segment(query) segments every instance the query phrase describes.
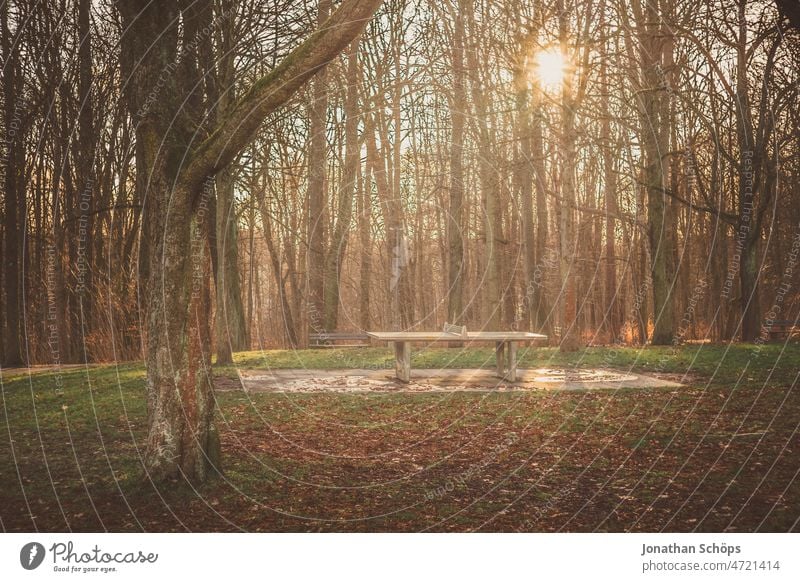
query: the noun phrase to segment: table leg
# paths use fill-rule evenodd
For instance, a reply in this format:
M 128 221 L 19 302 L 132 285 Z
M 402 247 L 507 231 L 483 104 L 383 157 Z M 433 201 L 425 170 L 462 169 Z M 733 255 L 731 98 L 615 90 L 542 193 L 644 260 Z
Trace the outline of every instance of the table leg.
M 411 364 L 410 361 L 410 349 L 409 342 L 405 341 L 395 341 L 394 343 L 396 363 L 396 375 L 399 380 L 406 383 L 410 381 Z
M 512 341 L 508 341 L 508 370 L 506 378 L 510 382 L 516 382 L 517 372 L 517 347 L 516 342 Z
M 505 342 L 498 341 L 495 348 L 496 354 L 496 375 L 501 378 L 503 378 L 505 374 Z

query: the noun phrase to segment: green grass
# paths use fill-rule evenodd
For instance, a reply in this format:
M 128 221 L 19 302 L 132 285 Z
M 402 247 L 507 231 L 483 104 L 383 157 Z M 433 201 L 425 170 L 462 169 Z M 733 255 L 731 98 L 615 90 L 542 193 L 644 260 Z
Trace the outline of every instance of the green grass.
M 225 477 L 193 489 L 171 485 L 157 488 L 143 480 L 140 456 L 146 442 L 145 370 L 141 364 L 3 371 L 0 423 L 0 526 L 3 530 L 80 531 L 108 529 L 114 531 L 411 531 L 426 530 L 573 531 L 676 530 L 786 531 L 797 527 L 800 505 L 797 375 L 800 345 L 683 346 L 678 348 L 592 348 L 570 355 L 542 348 L 521 351 L 521 366 L 598 367 L 685 376 L 687 385 L 679 389 L 592 391 L 577 393 L 536 392 L 384 394 L 300 394 L 219 392 L 217 417 L 223 443 Z M 253 352 L 236 354 L 234 367 L 216 367 L 217 375 L 235 375 L 235 368 L 368 368 L 392 366 L 392 353 L 384 348 Z M 413 366 L 434 368 L 492 366 L 492 349 L 415 350 Z
M 726 345 L 704 344 L 680 346 L 614 347 L 601 347 L 587 348 L 574 353 L 561 353 L 557 348 L 521 347 L 518 352 L 519 367 L 601 368 L 648 373 L 659 373 L 701 375 L 711 383 L 757 382 L 770 377 L 771 382 L 792 381 L 800 366 L 800 343 L 784 344 L 736 344 Z M 241 352 L 234 355 L 234 366 L 217 366 L 217 374 L 235 376 L 237 369 L 245 370 L 266 368 L 281 369 L 303 368 L 314 369 L 370 369 L 391 368 L 394 364 L 393 351 L 388 348 L 371 347 L 366 348 L 313 349 L 303 350 L 272 350 Z M 495 364 L 493 348 L 470 348 L 464 349 L 440 348 L 412 348 L 412 367 L 425 369 L 458 368 L 492 368 Z

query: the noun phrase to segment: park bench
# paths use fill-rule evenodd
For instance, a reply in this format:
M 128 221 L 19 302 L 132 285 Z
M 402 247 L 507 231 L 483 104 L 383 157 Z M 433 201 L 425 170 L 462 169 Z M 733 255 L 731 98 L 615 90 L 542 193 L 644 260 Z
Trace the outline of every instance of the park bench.
M 528 342 L 538 340 L 546 340 L 547 336 L 528 332 L 514 331 L 489 331 L 467 332 L 465 327 L 448 328 L 447 324 L 442 332 L 366 332 L 368 336 L 379 341 L 391 342 L 394 346 L 396 378 L 407 384 L 410 380 L 411 370 L 410 347 L 411 342 L 494 342 L 496 359 L 496 375 L 510 382 L 516 382 L 517 368 L 517 343 L 522 342 Z
M 454 334 L 459 336 L 463 339 L 467 339 L 468 335 L 466 326 L 455 325 L 453 324 L 445 323 L 443 327 L 443 332 L 445 333 Z
M 786 339 L 791 337 L 795 334 L 800 334 L 800 326 L 797 321 L 787 320 L 777 320 L 770 323 L 765 321 L 762 325 L 769 330 L 769 335 L 770 339 Z
M 321 332 L 309 335 L 309 344 L 311 348 L 328 348 L 351 347 L 368 347 L 370 338 L 367 334 L 359 332 Z

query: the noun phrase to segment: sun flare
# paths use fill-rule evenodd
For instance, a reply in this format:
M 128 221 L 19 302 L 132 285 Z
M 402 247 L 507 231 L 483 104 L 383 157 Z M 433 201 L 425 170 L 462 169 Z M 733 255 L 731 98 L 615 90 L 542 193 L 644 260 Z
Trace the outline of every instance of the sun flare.
M 538 81 L 543 88 L 552 89 L 557 89 L 562 85 L 566 72 L 567 64 L 567 60 L 563 53 L 557 49 L 550 49 L 536 54 L 535 61 L 535 74 Z

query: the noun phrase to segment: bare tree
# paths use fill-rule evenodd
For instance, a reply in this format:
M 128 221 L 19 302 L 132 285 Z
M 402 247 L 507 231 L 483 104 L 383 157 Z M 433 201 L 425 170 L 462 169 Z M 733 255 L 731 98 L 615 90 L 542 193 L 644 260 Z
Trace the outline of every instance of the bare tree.
M 204 187 L 211 177 L 228 166 L 253 138 L 265 118 L 276 109 L 355 38 L 378 7 L 381 0 L 347 0 L 317 30 L 266 76 L 253 84 L 198 144 L 197 129 L 181 105 L 194 88 L 179 85 L 192 79 L 161 78 L 172 66 L 179 51 L 181 6 L 155 4 L 139 0 L 118 1 L 125 33 L 122 38 L 128 76 L 128 96 L 133 114 L 141 113 L 136 136 L 140 145 L 137 180 L 144 181 L 147 194 L 144 211 L 150 237 L 146 250 L 147 273 L 146 306 L 149 431 L 144 463 L 149 476 L 156 480 L 178 477 L 203 481 L 213 467 L 219 467 L 219 441 L 213 420 L 214 407 L 207 338 L 205 292 L 192 293 L 192 259 L 203 269 L 205 243 L 199 242 L 200 251 L 192 249 L 192 235 L 199 233 Z M 158 98 L 147 108 L 151 91 L 159 91 Z M 196 274 L 202 289 L 202 274 Z M 184 43 L 194 39 L 183 36 Z

